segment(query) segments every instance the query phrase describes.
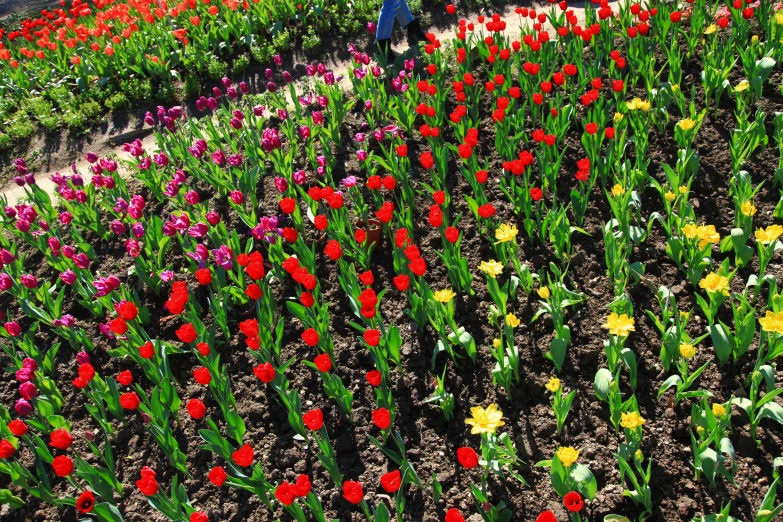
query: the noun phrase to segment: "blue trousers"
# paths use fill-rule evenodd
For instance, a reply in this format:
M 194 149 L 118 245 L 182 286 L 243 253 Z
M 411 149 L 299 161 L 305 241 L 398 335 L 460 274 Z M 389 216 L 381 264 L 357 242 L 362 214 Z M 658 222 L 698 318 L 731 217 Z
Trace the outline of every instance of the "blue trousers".
M 399 22 L 401 27 L 408 25 L 414 18 L 407 4 L 406 0 L 383 0 L 378 21 L 376 33 L 376 40 L 385 40 L 391 38 L 395 19 Z

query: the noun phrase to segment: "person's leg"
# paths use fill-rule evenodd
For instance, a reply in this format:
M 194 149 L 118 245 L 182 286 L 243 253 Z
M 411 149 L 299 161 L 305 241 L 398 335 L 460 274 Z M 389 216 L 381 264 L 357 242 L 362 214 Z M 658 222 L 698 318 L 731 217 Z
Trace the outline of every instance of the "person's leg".
M 425 34 L 420 25 L 419 21 L 413 17 L 406 0 L 401 0 L 401 4 L 397 13 L 397 19 L 402 27 L 406 29 L 408 36 L 420 42 L 426 40 Z
M 391 39 L 395 20 L 399 9 L 401 0 L 383 0 L 382 6 L 380 12 L 376 32 L 376 41 L 385 41 Z
M 412 15 L 406 0 L 400 0 L 400 4 L 398 9 L 396 13 L 396 18 L 402 28 L 404 28 L 410 24 L 414 19 L 413 15 Z

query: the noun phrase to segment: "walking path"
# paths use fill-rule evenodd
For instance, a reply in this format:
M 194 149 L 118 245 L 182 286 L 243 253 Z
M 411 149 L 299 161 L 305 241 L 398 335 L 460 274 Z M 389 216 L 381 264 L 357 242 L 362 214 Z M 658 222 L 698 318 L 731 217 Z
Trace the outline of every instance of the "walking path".
M 518 39 L 521 33 L 520 21 L 527 28 L 534 22 L 529 18 L 521 20 L 519 15 L 514 12 L 515 7 L 508 6 L 501 14 L 501 19 L 506 22 L 506 29 L 505 34 L 514 39 Z M 56 186 L 51 179 L 52 175 L 59 172 L 67 173 L 71 172 L 71 165 L 64 165 L 47 172 L 36 173 L 36 181 L 39 187 L 50 193 L 54 193 Z M 26 196 L 25 190 L 12 182 L 0 193 L 6 200 L 5 205 L 11 206 L 15 205 Z M 338 60 L 333 58 L 326 63 L 328 69 L 332 70 L 336 76 L 346 76 L 350 64 L 350 60 Z M 90 177 L 90 164 L 82 158 L 74 163 L 76 170 L 85 177 L 87 182 Z M 454 33 L 454 27 L 443 30 L 433 28 L 429 29 L 441 42 L 452 38 Z M 152 152 L 155 148 L 155 135 L 151 134 L 141 140 L 145 150 Z M 569 10 L 573 10 L 580 25 L 584 23 L 585 17 L 585 7 L 569 7 Z M 119 145 L 109 152 L 115 153 L 120 159 L 131 159 L 130 155 L 122 150 L 123 146 Z M 540 3 L 530 8 L 549 11 L 551 5 L 547 3 Z M 475 22 L 480 13 L 472 13 L 466 19 Z M 399 53 L 403 52 L 404 48 L 398 43 L 393 49 Z M 350 82 L 345 80 L 341 83 L 346 88 L 350 88 Z M 613 1 L 612 5 L 615 12 L 618 7 L 618 1 Z M 544 27 L 552 32 L 552 26 L 547 22 Z M 629 0 L 619 0 L 619 3 L 624 3 Z

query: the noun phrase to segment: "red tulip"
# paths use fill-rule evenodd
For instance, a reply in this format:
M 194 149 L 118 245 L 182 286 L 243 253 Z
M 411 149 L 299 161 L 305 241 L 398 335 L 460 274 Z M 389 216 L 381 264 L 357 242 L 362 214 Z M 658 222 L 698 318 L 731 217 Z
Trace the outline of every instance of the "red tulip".
M 56 448 L 61 450 L 65 450 L 69 448 L 73 441 L 72 435 L 66 430 L 61 428 L 54 431 L 50 434 L 50 445 Z
M 324 373 L 328 372 L 332 369 L 332 365 L 331 360 L 328 354 L 322 354 L 315 357 L 314 362 L 318 370 Z
M 133 410 L 137 409 L 140 403 L 140 399 L 135 392 L 128 392 L 120 396 L 120 404 L 124 409 Z
M 387 493 L 391 493 L 395 492 L 400 489 L 401 483 L 401 474 L 399 470 L 395 470 L 385 474 L 381 476 L 380 481 L 382 487 Z
M 153 496 L 158 492 L 159 486 L 156 480 L 156 473 L 148 467 L 144 466 L 141 471 L 141 479 L 136 482 L 137 488 L 147 497 Z
M 73 472 L 74 466 L 73 461 L 69 457 L 65 456 L 58 456 L 53 459 L 52 466 L 56 475 L 60 477 L 64 477 L 69 476 Z
M 196 398 L 193 398 L 188 401 L 187 406 L 187 410 L 190 415 L 193 419 L 199 420 L 203 418 L 206 414 L 207 410 L 205 404 L 201 400 Z
M 212 468 L 208 475 L 208 479 L 215 485 L 219 487 L 223 485 L 227 479 L 227 475 L 224 469 L 220 466 L 215 466 L 217 467 Z
M 94 494 L 90 491 L 86 491 L 77 498 L 76 505 L 77 510 L 83 514 L 87 514 L 93 510 L 95 504 L 94 499 Z
M 391 423 L 391 418 L 389 410 L 385 408 L 380 408 L 373 411 L 372 416 L 373 422 L 378 428 L 383 430 L 388 428 Z
M 236 451 L 232 453 L 232 459 L 238 466 L 245 467 L 249 466 L 253 463 L 254 457 L 254 452 L 252 448 L 249 444 L 246 444 Z
M 303 415 L 303 421 L 305 425 L 309 429 L 313 431 L 319 430 L 323 425 L 323 415 L 321 409 L 316 409 L 308 412 Z
M 471 448 L 466 447 L 462 447 L 457 450 L 457 456 L 458 460 L 462 466 L 468 469 L 474 468 L 478 466 L 478 457 L 475 451 Z
M 364 494 L 361 484 L 359 482 L 351 481 L 345 481 L 343 484 L 343 497 L 351 503 L 354 504 L 359 504 L 363 500 Z

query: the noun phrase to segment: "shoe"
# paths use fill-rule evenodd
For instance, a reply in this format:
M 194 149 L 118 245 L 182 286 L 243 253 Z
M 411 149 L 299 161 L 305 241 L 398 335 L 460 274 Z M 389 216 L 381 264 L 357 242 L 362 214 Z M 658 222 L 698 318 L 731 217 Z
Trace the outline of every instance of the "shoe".
M 376 40 L 376 46 L 380 54 L 385 57 L 387 63 L 393 63 L 396 59 L 396 55 L 391 47 L 391 39 L 385 39 L 383 40 Z
M 415 19 L 405 26 L 407 33 L 408 37 L 414 39 L 419 42 L 428 41 L 425 33 L 422 29 L 420 23 L 418 19 Z

